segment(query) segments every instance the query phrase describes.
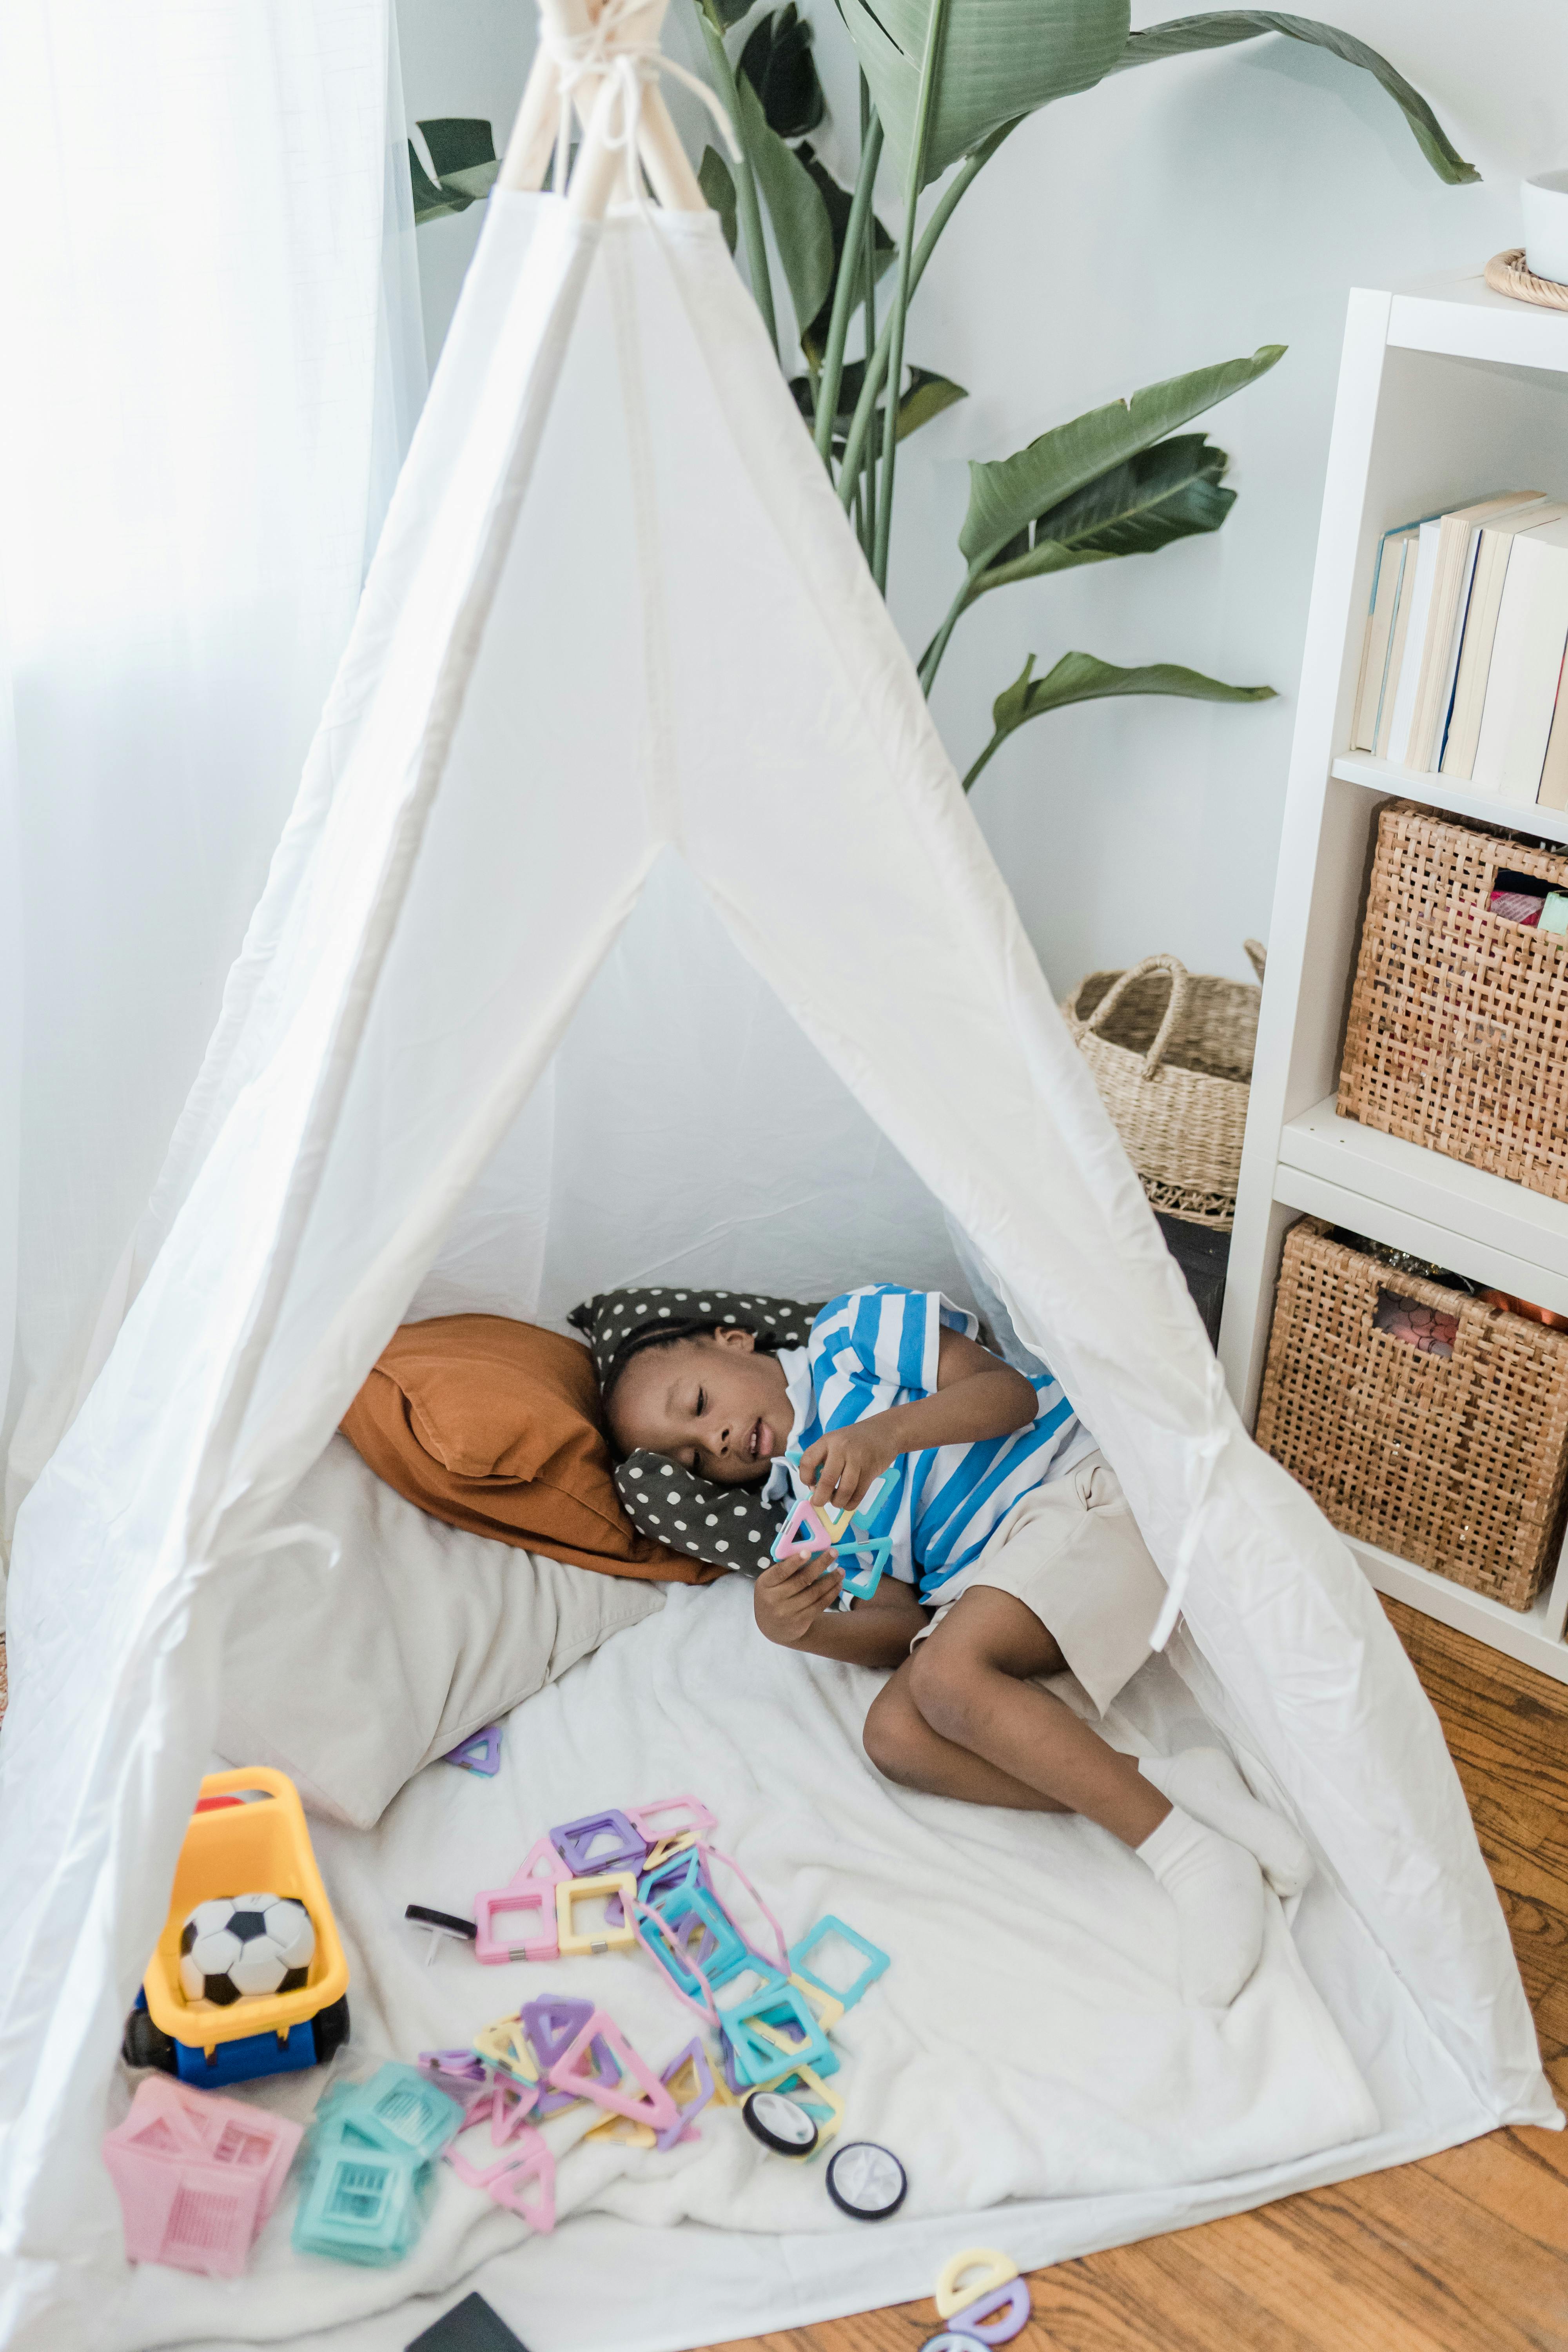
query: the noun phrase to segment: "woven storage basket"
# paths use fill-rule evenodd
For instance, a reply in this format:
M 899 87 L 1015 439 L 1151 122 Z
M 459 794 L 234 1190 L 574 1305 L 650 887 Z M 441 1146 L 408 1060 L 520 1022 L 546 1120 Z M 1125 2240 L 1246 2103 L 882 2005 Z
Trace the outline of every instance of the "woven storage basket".
M 1337 1106 L 1340 1114 L 1563 1200 L 1568 1192 L 1568 939 L 1508 921 L 1487 904 L 1500 868 L 1539 879 L 1542 888 L 1568 889 L 1568 857 L 1405 803 L 1392 803 L 1382 810 L 1351 1007 Z
M 1568 1458 L 1568 1337 L 1431 1281 L 1404 1275 L 1328 1236 L 1329 1227 L 1309 1216 L 1286 1234 L 1256 1437 L 1308 1489 L 1338 1528 L 1521 1611 L 1531 1606 L 1552 1559 Z M 1449 1359 L 1427 1353 L 1373 1324 L 1384 1292 L 1454 1317 L 1458 1326 Z
M 1104 971 L 1089 974 L 1061 1009 L 1153 1207 L 1185 1220 L 1227 1232 L 1233 1224 L 1260 993 L 1257 986 L 1188 972 L 1175 956 L 1160 953 L 1122 972 Z M 1264 950 L 1249 940 L 1247 950 L 1260 971 Z

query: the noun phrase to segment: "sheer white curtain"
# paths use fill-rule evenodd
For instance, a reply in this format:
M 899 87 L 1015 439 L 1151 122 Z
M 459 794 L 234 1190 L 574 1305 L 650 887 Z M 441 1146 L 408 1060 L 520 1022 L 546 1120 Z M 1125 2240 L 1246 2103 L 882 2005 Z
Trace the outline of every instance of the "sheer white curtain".
M 199 1060 L 353 612 L 366 560 L 425 383 L 392 0 L 7 0 L 0 12 L 0 125 L 13 198 L 0 224 L 0 307 L 7 351 L 0 397 L 0 1381 L 7 1456 L 5 1528 L 70 1412 L 89 1335 Z

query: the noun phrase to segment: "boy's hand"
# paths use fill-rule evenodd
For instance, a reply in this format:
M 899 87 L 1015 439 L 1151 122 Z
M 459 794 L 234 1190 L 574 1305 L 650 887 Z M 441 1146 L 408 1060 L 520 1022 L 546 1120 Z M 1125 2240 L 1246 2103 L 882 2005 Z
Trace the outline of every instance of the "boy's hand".
M 879 1424 L 887 1417 L 878 1415 L 820 1437 L 803 1455 L 798 1468 L 803 1481 L 812 1486 L 811 1501 L 819 1506 L 829 1506 L 840 1511 L 852 1511 L 877 1478 L 898 1458 L 900 1448 L 882 1433 Z
M 826 1611 L 837 1601 L 843 1583 L 843 1571 L 835 1565 L 823 1574 L 825 1555 L 771 1562 L 754 1586 L 754 1611 L 757 1626 L 770 1641 L 784 1646 L 796 1646 L 811 1633 Z

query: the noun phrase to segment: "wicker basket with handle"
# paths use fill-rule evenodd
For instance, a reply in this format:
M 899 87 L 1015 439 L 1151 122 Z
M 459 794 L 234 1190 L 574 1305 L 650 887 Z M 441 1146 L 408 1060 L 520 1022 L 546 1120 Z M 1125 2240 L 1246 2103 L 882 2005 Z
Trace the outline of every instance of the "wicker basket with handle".
M 1568 1336 L 1437 1283 L 1402 1273 L 1332 1238 L 1325 1223 L 1309 1216 L 1291 1227 L 1285 1240 L 1256 1433 L 1257 1443 L 1291 1472 L 1340 1529 L 1521 1612 L 1531 1606 L 1552 1561 L 1561 1515 L 1568 1455 Z M 1424 1351 L 1390 1328 L 1394 1302 L 1406 1302 L 1452 1319 L 1451 1355 Z
M 1104 971 L 1089 974 L 1063 1005 L 1063 1013 L 1153 1207 L 1184 1220 L 1227 1232 L 1233 1224 L 1260 993 L 1258 986 L 1189 972 L 1173 954 L 1156 954 L 1122 972 Z M 1248 940 L 1246 950 L 1261 975 L 1264 950 Z

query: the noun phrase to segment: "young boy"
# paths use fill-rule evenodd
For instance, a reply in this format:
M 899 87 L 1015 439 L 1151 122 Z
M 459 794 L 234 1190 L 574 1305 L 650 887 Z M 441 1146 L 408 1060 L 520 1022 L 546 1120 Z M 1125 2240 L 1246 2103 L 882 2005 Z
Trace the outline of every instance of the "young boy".
M 1251 1798 L 1228 1759 L 1215 1748 L 1140 1763 L 1111 1748 L 1039 1680 L 1070 1669 L 1101 1715 L 1143 1659 L 1165 1589 L 1111 1471 L 1048 1371 L 1029 1380 L 978 1344 L 976 1321 L 937 1295 L 881 1286 L 846 1293 L 821 1310 L 805 1349 L 774 1351 L 742 1327 L 651 1335 L 613 1370 L 605 1397 L 611 1434 L 623 1450 L 648 1449 L 719 1482 L 766 1483 L 781 1500 L 792 1492 L 785 1448 L 801 1447 L 801 1486 L 816 1502 L 852 1509 L 882 1472 L 891 1473 L 868 1520 L 871 1532 L 892 1539 L 891 1569 L 872 1599 L 836 1611 L 842 1576 L 805 1559 L 773 1563 L 755 1583 L 755 1622 L 770 1641 L 812 1654 L 894 1671 L 868 1710 L 863 1741 L 872 1763 L 899 1784 L 976 1803 L 1086 1815 L 1131 1847 L 1173 1899 L 1184 1997 L 1226 2007 L 1252 1973 L 1262 1948 L 1264 1875 L 1281 1895 L 1300 1890 L 1311 1861 L 1295 1829 Z

